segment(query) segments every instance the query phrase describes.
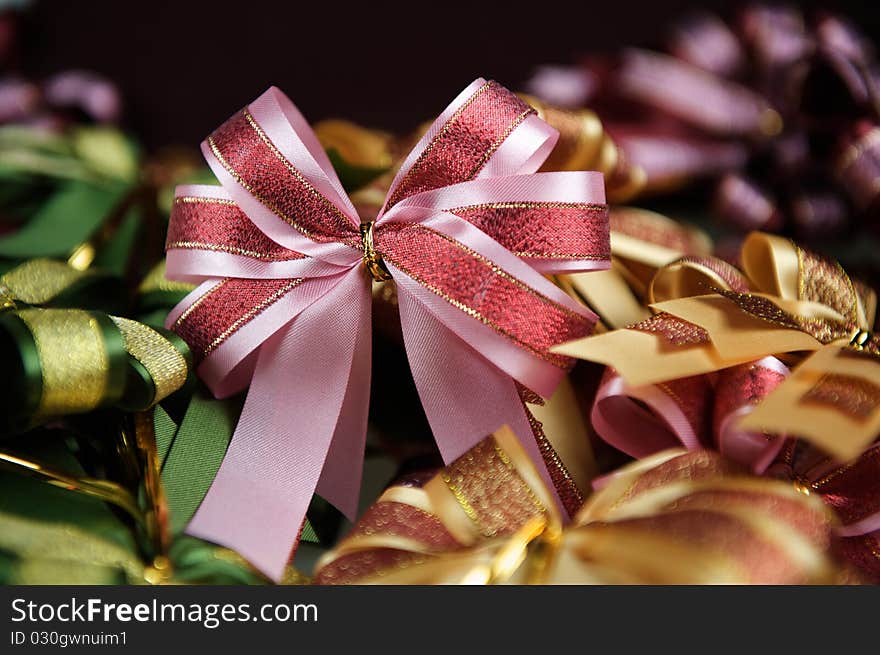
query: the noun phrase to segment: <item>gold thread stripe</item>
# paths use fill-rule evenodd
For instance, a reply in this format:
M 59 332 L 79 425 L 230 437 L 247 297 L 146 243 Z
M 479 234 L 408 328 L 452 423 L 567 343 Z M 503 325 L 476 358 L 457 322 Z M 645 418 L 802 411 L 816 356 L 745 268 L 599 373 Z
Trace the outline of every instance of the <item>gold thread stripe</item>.
M 491 519 L 499 520 L 490 511 L 486 513 L 485 518 L 490 519 L 488 523 L 481 518 L 480 513 L 462 489 L 453 479 L 450 470 L 460 468 L 458 461 L 440 471 L 441 478 L 453 495 L 461 508 L 483 536 L 492 537 L 498 535 L 498 527 L 491 524 Z M 513 485 L 515 480 L 517 489 L 515 494 L 522 498 L 526 498 L 535 508 L 539 514 L 546 514 L 546 508 L 528 484 L 524 481 L 516 468 L 508 456 L 498 444 L 494 437 L 489 436 L 494 453 L 507 470 L 510 477 L 502 481 L 504 485 Z M 487 454 L 483 454 L 482 447 L 478 447 L 464 456 L 470 459 L 472 455 L 477 458 L 485 457 L 485 463 L 491 463 L 491 457 Z M 462 475 L 474 474 L 473 468 L 458 473 Z M 484 510 L 488 509 L 484 500 L 478 504 Z
M 351 220 L 323 195 L 287 160 L 252 117 L 246 108 L 242 113 L 247 122 L 263 142 L 285 167 L 306 189 L 309 193 L 321 201 L 330 211 L 343 218 L 345 222 L 351 223 Z M 271 211 L 293 227 L 307 237 L 317 241 L 319 240 L 313 233 L 301 225 L 292 217 L 281 210 L 272 202 L 260 194 L 235 171 L 222 154 L 212 136 L 207 139 L 211 151 L 221 164 L 234 179 L 253 196 Z M 325 240 L 336 240 L 329 237 Z
M 479 527 L 481 534 L 483 531 L 478 516 L 474 508 L 468 501 L 459 487 L 455 484 L 445 468 L 441 472 L 441 476 L 444 482 L 453 494 L 462 509 L 471 521 Z
M 542 423 L 532 414 L 523 401 L 523 407 L 545 463 L 546 465 L 548 457 L 561 478 L 559 482 L 565 485 L 569 494 L 579 508 L 584 503 L 584 494 L 572 478 L 568 469 L 545 434 Z M 565 494 L 560 490 L 560 498 L 565 505 Z
M 229 253 L 227 254 L 239 255 L 267 261 L 294 261 L 303 257 L 296 257 L 290 258 L 277 256 L 244 249 L 228 245 L 189 241 L 177 241 L 167 245 L 166 250 L 177 248 L 180 249 L 195 249 Z
M 563 202 L 555 201 L 537 202 L 525 201 L 511 201 L 509 202 L 499 202 L 485 203 L 462 206 L 447 210 L 451 213 L 483 210 L 484 209 L 572 209 L 603 210 L 607 209 L 607 204 L 601 203 Z
M 468 179 L 473 179 L 485 166 L 488 161 L 495 153 L 500 146 L 520 124 L 524 121 L 527 116 L 536 113 L 534 109 L 529 107 L 514 119 L 505 131 L 490 147 L 481 158 L 476 166 L 470 174 Z
M 415 224 L 408 228 L 426 231 L 436 235 L 454 245 L 474 258 L 490 267 L 494 273 L 514 284 L 522 290 L 547 303 L 569 316 L 586 322 L 587 318 L 581 314 L 555 301 L 528 285 L 509 273 L 491 260 L 482 255 L 466 245 L 443 233 L 433 228 L 419 224 Z
M 682 409 L 685 405 L 683 399 L 666 383 L 659 383 L 655 385 L 661 390 L 668 396 L 678 405 L 679 409 Z
M 821 478 L 810 483 L 810 486 L 817 490 L 819 490 L 828 483 L 847 472 L 860 462 L 860 458 L 855 460 L 832 471 Z
M 547 509 L 537 496 L 532 489 L 522 478 L 505 451 L 501 448 L 493 437 L 492 441 L 497 454 L 502 461 L 513 474 L 525 492 L 525 494 L 540 513 L 546 513 Z
M 142 364 L 152 378 L 155 389 L 152 404 L 159 402 L 182 387 L 187 378 L 188 368 L 184 357 L 172 343 L 152 328 L 133 320 L 114 316 L 110 316 L 121 332 L 125 347 L 129 354 Z
M 448 213 L 455 214 L 484 210 L 521 209 L 583 209 L 589 211 L 600 211 L 607 210 L 607 204 L 601 203 L 561 202 L 556 201 L 538 202 L 510 201 L 478 204 L 462 206 L 446 210 Z M 582 253 L 550 253 L 526 251 L 511 251 L 515 255 L 525 258 L 556 259 L 576 259 L 601 260 L 610 258 L 610 251 L 604 254 Z
M 351 219 L 347 216 L 334 204 L 325 196 L 319 192 L 283 154 L 278 149 L 261 127 L 254 119 L 248 110 L 246 109 L 242 112 L 246 120 L 259 137 L 276 157 L 285 167 L 312 195 L 323 203 L 329 210 L 340 218 L 347 224 L 351 224 Z
M 188 307 L 184 310 L 174 323 L 174 328 L 178 327 L 188 318 L 191 313 L 197 309 L 208 296 L 215 291 L 218 290 L 228 282 L 230 278 L 226 278 L 208 289 Z
M 296 287 L 304 281 L 304 278 L 297 278 L 292 280 L 287 284 L 256 305 L 238 319 L 209 344 L 205 350 L 204 355 L 207 356 L 220 345 L 233 333 L 240 327 L 251 320 L 260 313 L 267 307 L 275 302 L 282 296 Z
M 448 302 L 461 311 L 482 323 L 496 332 L 522 347 L 541 359 L 560 368 L 567 368 L 569 359 L 563 356 L 557 356 L 543 351 L 523 341 L 510 332 L 504 329 L 478 311 L 451 297 L 441 290 L 423 279 L 418 275 L 400 264 L 393 259 L 385 256 L 386 260 L 423 286 Z
M 520 257 L 526 258 L 549 259 L 574 259 L 593 260 L 597 261 L 601 260 L 610 259 L 610 253 L 605 255 L 588 253 L 547 253 L 527 251 L 510 251 L 514 254 Z
M 190 196 L 180 196 L 175 198 L 175 203 L 180 204 L 211 204 L 231 206 L 238 206 L 234 201 L 230 199 L 206 197 Z

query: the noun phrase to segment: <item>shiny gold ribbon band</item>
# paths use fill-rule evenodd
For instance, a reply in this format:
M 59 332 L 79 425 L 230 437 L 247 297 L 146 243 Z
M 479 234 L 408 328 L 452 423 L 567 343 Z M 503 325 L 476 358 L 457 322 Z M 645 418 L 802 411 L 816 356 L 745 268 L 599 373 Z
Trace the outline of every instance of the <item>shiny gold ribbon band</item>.
M 159 402 L 175 391 L 181 388 L 186 381 L 188 373 L 188 366 L 185 358 L 175 346 L 155 330 L 134 320 L 113 316 L 109 317 L 121 331 L 126 351 L 145 367 L 153 382 L 155 390 L 151 405 Z
M 17 300 L 30 305 L 44 304 L 75 282 L 86 277 L 86 273 L 75 269 L 62 262 L 46 259 L 32 259 L 9 271 L 0 277 L 0 287 L 4 287 L 13 300 Z
M 94 314 L 80 310 L 54 310 L 26 309 L 17 313 L 18 318 L 27 326 L 33 336 L 41 367 L 43 383 L 37 414 L 41 416 L 61 415 L 66 413 L 87 411 L 98 407 L 107 394 L 109 365 L 103 331 Z

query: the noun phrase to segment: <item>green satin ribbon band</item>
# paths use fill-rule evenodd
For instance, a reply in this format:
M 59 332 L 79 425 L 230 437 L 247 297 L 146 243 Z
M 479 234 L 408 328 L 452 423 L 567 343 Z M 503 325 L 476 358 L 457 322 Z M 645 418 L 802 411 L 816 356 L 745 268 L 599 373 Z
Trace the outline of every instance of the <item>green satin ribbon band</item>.
M 161 419 L 156 420 L 157 442 L 169 443 L 162 463 L 162 477 L 171 518 L 171 533 L 181 532 L 189 522 L 208 490 L 218 470 L 232 436 L 241 407 L 240 399 L 221 400 L 213 399 L 206 390 L 200 388 L 192 397 L 182 420 L 171 436 L 159 434 L 163 425 L 167 430 L 167 422 Z M 165 414 L 161 408 L 155 408 L 154 414 Z
M 88 495 L 50 485 L 33 477 L 0 473 L 0 584 L 142 584 L 156 582 L 152 568 L 140 552 L 132 532 L 104 502 Z M 181 536 L 174 540 L 168 552 L 170 578 L 162 578 L 163 583 L 263 584 L 267 581 L 232 552 L 192 538 Z M 75 458 L 65 447 L 63 440 L 53 439 L 27 440 L 22 454 L 78 476 L 85 473 Z
M 36 344 L 32 334 L 26 325 L 13 313 L 0 313 L 0 358 L 5 376 L 12 381 L 4 395 L 0 397 L 0 405 L 6 412 L 6 417 L 0 417 L 0 429 L 12 426 L 20 426 L 28 423 L 28 418 L 36 412 L 42 393 L 42 372 Z
M 87 412 L 101 406 L 117 404 L 126 410 L 141 410 L 151 407 L 182 387 L 187 382 L 193 363 L 189 349 L 178 336 L 162 328 L 155 329 L 132 320 L 85 309 L 56 309 L 70 304 L 95 309 L 95 303 L 114 306 L 121 303 L 101 301 L 121 297 L 122 283 L 118 278 L 95 271 L 80 271 L 64 263 L 47 259 L 34 259 L 20 264 L 0 276 L 0 360 L 14 381 L 10 391 L 0 399 L 0 409 L 6 410 L 0 418 L 0 431 L 24 429 L 48 417 Z
M 202 386 L 193 395 L 178 426 L 160 405 L 154 409 L 154 421 L 158 451 L 162 466 L 162 478 L 169 510 L 172 533 L 177 534 L 185 528 L 205 496 L 220 466 L 235 428 L 241 409 L 242 397 L 220 400 L 214 398 Z M 303 528 L 301 540 L 316 543 L 321 541 L 308 519 Z M 325 504 L 315 507 L 325 513 L 333 511 Z
M 53 580 L 64 579 L 67 584 L 123 583 L 132 584 L 144 583 L 144 567 L 136 554 L 115 543 L 107 541 L 74 526 L 53 524 L 0 512 L 0 550 L 25 555 L 23 559 L 10 565 L 6 583 L 11 584 L 46 584 Z
M 152 407 L 194 379 L 189 374 L 193 367 L 191 353 L 183 340 L 172 332 L 125 318 L 79 309 L 51 309 L 27 307 L 28 303 L 55 303 L 60 296 L 92 279 L 92 272 L 81 272 L 53 260 L 40 260 L 20 265 L 4 276 L 16 307 L 11 311 L 0 311 L 0 361 L 15 379 L 9 398 L 0 398 L 0 432 L 30 427 L 50 416 L 88 412 L 100 406 L 115 405 L 130 412 Z M 162 478 L 172 534 L 180 535 L 200 504 L 222 462 L 240 412 L 241 399 L 215 400 L 203 389 L 186 398 L 179 394 L 154 411 L 157 456 L 162 464 Z M 193 287 L 170 282 L 164 277 L 164 266 L 157 266 L 139 290 L 156 301 L 177 301 Z M 307 520 L 301 539 L 318 543 L 318 535 Z M 322 525 L 331 511 L 316 498 Z M 163 318 L 168 306 L 156 308 Z
M 78 181 L 69 181 L 61 186 L 31 215 L 22 227 L 10 235 L 0 238 L 0 257 L 19 260 L 40 257 L 56 257 L 66 259 L 81 244 L 88 241 L 112 217 L 114 210 L 122 204 L 132 188 L 130 184 L 117 181 L 101 183 Z

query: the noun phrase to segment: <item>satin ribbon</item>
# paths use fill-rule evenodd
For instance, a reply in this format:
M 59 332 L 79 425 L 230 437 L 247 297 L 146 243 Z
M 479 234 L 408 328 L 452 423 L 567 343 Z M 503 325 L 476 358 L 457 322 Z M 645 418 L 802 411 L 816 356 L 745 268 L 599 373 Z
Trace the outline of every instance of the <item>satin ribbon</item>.
M 167 325 L 183 336 L 202 360 L 198 371 L 218 397 L 251 386 L 224 464 L 188 529 L 190 533 L 231 547 L 276 579 L 289 558 L 313 491 L 352 515 L 357 501 L 369 390 L 370 352 L 370 288 L 363 260 L 375 274 L 387 272 L 397 284 L 403 334 L 413 376 L 443 457 L 449 462 L 501 424 L 509 423 L 540 462 L 517 384 L 548 397 L 572 361 L 549 354 L 549 346 L 591 331 L 595 318 L 540 274 L 608 268 L 608 233 L 601 174 L 579 172 L 534 174 L 552 149 L 556 134 L 523 102 L 497 84 L 479 79 L 463 91 L 432 125 L 401 166 L 382 209 L 374 222 L 362 224 L 311 129 L 290 101 L 273 88 L 220 127 L 203 145 L 204 155 L 223 187 L 179 187 L 168 235 L 168 276 L 201 285 L 170 313 Z
M 600 320 L 596 332 L 619 328 L 649 318 L 650 312 L 646 306 L 648 287 L 657 270 L 684 257 L 706 257 L 712 252 L 712 243 L 708 236 L 696 227 L 681 223 L 653 211 L 627 206 L 617 206 L 610 209 L 610 214 L 612 269 L 585 274 L 563 274 L 556 277 L 558 283 L 568 293 L 596 313 Z
M 750 477 L 734 464 L 709 451 L 666 450 L 607 475 L 605 486 L 591 497 L 568 528 L 563 528 L 558 514 L 547 503 L 551 495 L 510 430 L 501 429 L 430 479 L 407 478 L 390 487 L 360 519 L 349 535 L 319 561 L 314 581 L 319 584 L 482 584 L 627 583 L 652 584 L 758 583 L 771 584 L 836 581 L 839 571 L 829 554 L 833 518 L 821 502 L 798 493 L 791 485 Z
M 728 136 L 776 136 L 782 129 L 782 119 L 766 99 L 746 87 L 706 72 L 685 62 L 659 53 L 629 47 L 621 54 L 621 63 L 614 75 L 614 91 L 624 97 L 669 114 L 686 123 L 707 132 Z
M 753 454 L 747 461 L 761 471 L 781 445 L 778 438 L 766 439 L 759 430 L 743 428 L 743 418 L 753 405 L 767 397 L 790 372 L 775 356 L 791 350 L 814 350 L 822 346 L 817 337 L 829 342 L 859 327 L 869 328 L 876 301 L 868 290 L 852 282 L 839 267 L 792 245 L 784 239 L 755 233 L 746 241 L 742 254 L 743 272 L 715 258 L 686 257 L 659 269 L 648 286 L 649 300 L 662 312 L 628 328 L 580 342 L 582 347 L 563 350 L 612 365 L 619 374 L 609 374 L 599 391 L 592 413 L 601 433 L 626 452 L 639 457 L 658 448 L 658 443 L 668 443 L 670 430 L 687 447 L 709 442 L 709 436 L 695 425 L 707 411 L 707 396 L 716 393 L 714 438 L 729 453 Z M 838 319 L 808 317 L 770 328 L 770 314 L 755 315 L 758 310 L 784 311 L 753 291 L 762 291 L 793 307 L 818 312 L 817 306 L 826 308 L 824 314 Z M 757 319 L 740 330 L 726 326 L 743 310 Z M 619 419 L 625 416 L 645 427 L 651 420 L 657 424 L 644 436 Z M 719 289 L 727 297 L 703 300 L 699 296 L 712 289 Z M 653 412 L 646 416 L 632 401 L 649 404 Z M 704 374 L 723 371 L 715 383 Z M 738 377 L 740 387 L 727 381 Z M 718 318 L 706 318 L 717 309 Z M 752 447 L 764 443 L 768 450 Z M 682 410 L 692 418 L 683 420 Z
M 836 532 L 842 539 L 842 550 L 859 568 L 876 580 L 880 580 L 880 500 L 880 445 L 874 445 L 853 461 L 842 465 L 805 441 L 789 440 L 768 470 L 767 475 L 794 481 L 804 493 L 816 495 L 835 511 L 841 524 Z
M 610 136 L 596 113 L 588 109 L 570 110 L 545 103 L 529 95 L 520 94 L 523 99 L 536 109 L 539 117 L 559 132 L 559 140 L 542 167 L 541 171 L 559 171 L 592 170 L 600 172 L 605 176 L 606 194 L 610 203 L 618 204 L 627 201 L 642 190 L 647 181 L 645 171 L 633 162 Z
M 789 369 L 775 357 L 766 357 L 754 362 L 726 368 L 717 374 L 686 377 L 651 385 L 631 386 L 611 368 L 607 370 L 596 394 L 591 411 L 591 422 L 602 439 L 632 457 L 644 457 L 665 449 L 682 446 L 690 450 L 713 447 L 732 460 L 747 466 L 757 474 L 765 471 L 785 443 L 782 436 L 744 429 L 739 424 L 752 410 L 789 375 Z
M 747 238 L 740 256 L 742 271 L 714 258 L 685 257 L 658 270 L 649 285 L 649 298 L 659 312 L 649 319 L 608 334 L 581 341 L 580 354 L 616 367 L 608 370 L 595 399 L 591 417 L 599 435 L 632 456 L 643 456 L 667 446 L 681 444 L 691 448 L 712 445 L 760 473 L 788 478 L 802 490 L 821 496 L 840 515 L 847 557 L 870 575 L 877 576 L 877 511 L 873 481 L 877 458 L 876 438 L 880 424 L 880 388 L 876 384 L 879 369 L 877 341 L 869 332 L 877 306 L 873 291 L 849 277 L 836 263 L 824 260 L 782 238 L 756 233 Z M 719 295 L 702 295 L 714 288 Z M 794 434 L 805 440 L 785 439 Z M 798 351 L 813 353 L 805 358 Z

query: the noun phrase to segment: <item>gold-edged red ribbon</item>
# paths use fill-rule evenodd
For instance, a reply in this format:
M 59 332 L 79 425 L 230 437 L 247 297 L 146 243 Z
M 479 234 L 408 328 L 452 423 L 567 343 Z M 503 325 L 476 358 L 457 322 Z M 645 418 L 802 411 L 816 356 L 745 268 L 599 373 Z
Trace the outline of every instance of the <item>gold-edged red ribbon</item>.
M 610 209 L 609 218 L 612 264 L 611 270 L 594 272 L 589 275 L 579 274 L 556 275 L 557 283 L 573 297 L 594 311 L 600 318 L 597 333 L 618 328 L 647 319 L 651 314 L 647 306 L 651 281 L 658 271 L 684 258 L 707 258 L 712 250 L 712 242 L 706 234 L 697 228 L 677 221 L 652 211 L 629 206 L 617 206 Z
M 641 584 L 760 583 L 769 584 L 839 582 L 845 579 L 830 555 L 832 516 L 819 500 L 802 494 L 788 484 L 748 476 L 736 466 L 709 451 L 666 451 L 628 466 L 609 476 L 577 516 L 571 528 L 564 530 L 547 499 L 547 492 L 509 431 L 503 428 L 427 481 L 415 479 L 390 487 L 359 521 L 350 535 L 320 561 L 314 581 L 319 584 L 474 584 L 522 583 Z
M 632 386 L 651 385 L 685 377 L 709 373 L 776 355 L 794 366 L 793 374 L 739 423 L 741 429 L 803 436 L 840 459 L 848 460 L 861 454 L 880 432 L 880 363 L 877 337 L 871 334 L 877 298 L 869 288 L 852 280 L 838 264 L 818 256 L 780 237 L 754 232 L 745 241 L 741 255 L 741 271 L 720 260 L 709 258 L 685 258 L 660 269 L 649 283 L 649 300 L 655 313 L 650 319 L 609 333 L 575 341 L 558 348 L 558 353 L 611 365 Z M 802 352 L 815 352 L 804 360 Z

